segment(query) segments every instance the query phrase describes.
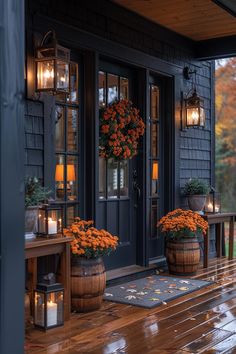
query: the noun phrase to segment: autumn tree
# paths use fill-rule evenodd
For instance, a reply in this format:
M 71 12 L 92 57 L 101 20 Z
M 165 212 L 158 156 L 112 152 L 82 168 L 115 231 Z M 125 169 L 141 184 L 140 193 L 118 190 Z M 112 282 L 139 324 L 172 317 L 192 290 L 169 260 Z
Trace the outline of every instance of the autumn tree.
M 236 210 L 236 58 L 232 58 L 222 61 L 218 61 L 216 64 L 215 87 L 216 101 L 216 180 L 217 188 L 221 193 L 223 210 L 228 211 Z

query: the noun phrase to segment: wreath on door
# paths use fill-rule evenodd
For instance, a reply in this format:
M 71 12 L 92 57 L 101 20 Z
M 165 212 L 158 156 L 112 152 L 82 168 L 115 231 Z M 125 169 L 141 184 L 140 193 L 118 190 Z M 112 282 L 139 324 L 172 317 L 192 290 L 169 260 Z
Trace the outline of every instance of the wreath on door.
M 108 158 L 115 158 L 116 160 L 127 159 L 132 159 L 137 153 L 139 139 L 144 135 L 145 125 L 140 115 L 138 109 L 134 107 L 131 101 L 124 99 L 111 103 L 108 107 L 100 109 L 99 125 L 100 127 L 99 153 L 101 157 Z

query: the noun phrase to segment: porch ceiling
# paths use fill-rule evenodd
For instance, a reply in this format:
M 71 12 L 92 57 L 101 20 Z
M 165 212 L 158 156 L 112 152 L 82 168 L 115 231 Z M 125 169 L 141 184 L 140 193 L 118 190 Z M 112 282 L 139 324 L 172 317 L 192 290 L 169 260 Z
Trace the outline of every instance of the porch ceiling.
M 116 3 L 146 18 L 167 28 L 191 39 L 195 41 L 200 41 L 223 37 L 227 37 L 236 35 L 236 7 L 235 0 L 157 0 L 112 0 Z

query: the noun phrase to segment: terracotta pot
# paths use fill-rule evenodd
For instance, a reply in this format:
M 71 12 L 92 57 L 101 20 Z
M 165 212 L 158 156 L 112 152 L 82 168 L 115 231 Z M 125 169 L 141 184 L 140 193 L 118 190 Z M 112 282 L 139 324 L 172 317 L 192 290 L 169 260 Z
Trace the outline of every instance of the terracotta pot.
M 188 237 L 177 240 L 168 240 L 166 248 L 166 255 L 169 271 L 171 274 L 182 275 L 191 275 L 196 274 L 200 260 L 200 249 L 199 242 L 197 238 L 186 238 Z
M 206 200 L 206 195 L 190 195 L 186 198 L 188 198 L 188 205 L 191 210 L 197 212 L 199 212 L 203 210 Z
M 71 286 L 72 306 L 72 310 L 80 312 L 87 312 L 92 311 L 97 309 L 101 306 L 104 292 L 106 284 L 106 276 L 104 264 L 102 258 L 91 259 L 87 259 L 82 257 L 72 257 L 71 278 Z

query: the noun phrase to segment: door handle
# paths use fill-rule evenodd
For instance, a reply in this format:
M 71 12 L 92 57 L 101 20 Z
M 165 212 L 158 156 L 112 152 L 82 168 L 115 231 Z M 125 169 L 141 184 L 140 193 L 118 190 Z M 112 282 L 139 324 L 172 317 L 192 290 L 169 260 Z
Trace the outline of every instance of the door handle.
M 141 195 L 141 189 L 139 187 L 137 182 L 135 180 L 133 183 L 133 187 L 135 191 L 136 189 L 137 193 L 137 201 L 140 199 Z

